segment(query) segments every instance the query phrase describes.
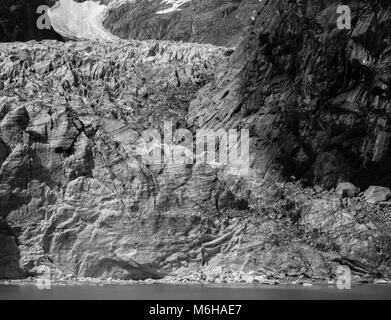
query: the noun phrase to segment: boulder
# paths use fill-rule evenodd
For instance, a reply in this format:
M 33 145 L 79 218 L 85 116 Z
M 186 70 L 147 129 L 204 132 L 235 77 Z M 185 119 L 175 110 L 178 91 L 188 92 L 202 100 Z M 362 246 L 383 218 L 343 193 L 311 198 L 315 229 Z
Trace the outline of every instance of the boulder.
M 340 198 L 352 198 L 358 194 L 359 190 L 359 188 L 358 188 L 351 183 L 349 182 L 344 182 L 337 185 L 336 192 Z
M 371 186 L 365 191 L 364 196 L 365 198 L 368 203 L 373 203 L 384 202 L 391 198 L 391 191 L 389 188 L 378 186 Z

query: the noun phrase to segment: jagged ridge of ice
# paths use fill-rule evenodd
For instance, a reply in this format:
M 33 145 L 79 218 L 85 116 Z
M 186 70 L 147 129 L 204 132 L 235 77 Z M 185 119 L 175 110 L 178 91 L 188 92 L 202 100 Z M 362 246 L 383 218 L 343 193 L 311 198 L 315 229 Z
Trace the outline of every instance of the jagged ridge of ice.
M 64 37 L 72 39 L 104 40 L 114 40 L 118 38 L 106 30 L 104 28 L 102 23 L 106 13 L 107 13 L 107 5 L 101 5 L 97 2 L 92 1 L 88 1 L 81 3 L 74 2 L 73 0 L 59 0 L 53 7 L 49 9 L 48 14 L 50 18 L 53 29 Z

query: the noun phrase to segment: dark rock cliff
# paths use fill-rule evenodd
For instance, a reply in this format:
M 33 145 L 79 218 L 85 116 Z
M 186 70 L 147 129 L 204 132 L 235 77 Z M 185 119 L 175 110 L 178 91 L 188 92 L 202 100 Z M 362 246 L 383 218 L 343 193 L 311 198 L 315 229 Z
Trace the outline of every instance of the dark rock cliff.
M 137 39 L 141 40 L 150 39 L 155 39 L 207 43 L 228 47 L 238 45 L 243 38 L 259 3 L 259 0 L 194 0 L 185 3 L 178 8 L 181 10 L 164 13 L 158 13 L 173 6 L 161 0 L 146 1 L 142 0 L 137 0 L 123 5 L 116 8 L 111 9 L 105 21 L 106 28 L 119 37 L 125 39 Z
M 388 1 L 349 1 L 352 12 L 352 30 L 341 30 L 337 29 L 337 4 L 333 1 L 265 1 L 260 4 L 261 8 L 245 42 L 237 50 L 231 60 L 230 68 L 219 80 L 203 89 L 200 99 L 193 102 L 190 111 L 190 123 L 216 128 L 220 126 L 250 126 L 254 144 L 254 166 L 263 176 L 275 169 L 280 170 L 286 178 L 293 176 L 311 185 L 318 184 L 330 189 L 343 180 L 349 180 L 364 188 L 372 184 L 391 186 L 390 114 L 390 68 L 391 58 L 390 5 Z M 202 109 L 210 110 L 205 116 L 197 117 Z M 217 104 L 209 104 L 215 98 L 224 96 Z

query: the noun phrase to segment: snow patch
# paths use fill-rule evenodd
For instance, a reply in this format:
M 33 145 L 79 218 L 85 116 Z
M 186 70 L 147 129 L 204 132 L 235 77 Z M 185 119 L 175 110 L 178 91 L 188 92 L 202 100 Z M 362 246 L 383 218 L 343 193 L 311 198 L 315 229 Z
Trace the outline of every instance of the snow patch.
M 114 40 L 119 39 L 103 28 L 103 21 L 107 12 L 107 5 L 101 5 L 97 2 L 92 1 L 88 1 L 81 3 L 74 2 L 73 0 L 59 0 L 53 7 L 49 9 L 48 14 L 50 18 L 53 29 L 58 33 L 67 38 L 74 39 L 101 40 Z
M 158 11 L 157 14 L 164 14 L 181 10 L 179 7 L 183 5 L 183 4 L 192 1 L 190 0 L 163 0 L 162 3 L 163 4 L 172 4 L 172 7 L 170 8 Z

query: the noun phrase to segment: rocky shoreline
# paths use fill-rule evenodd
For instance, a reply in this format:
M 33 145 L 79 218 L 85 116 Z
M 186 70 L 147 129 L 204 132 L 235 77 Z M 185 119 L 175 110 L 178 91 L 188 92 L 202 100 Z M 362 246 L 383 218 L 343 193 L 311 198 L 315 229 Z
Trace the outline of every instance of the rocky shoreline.
M 255 285 L 264 286 L 294 286 L 301 287 L 323 286 L 336 287 L 336 281 L 332 280 L 326 281 L 312 281 L 300 279 L 292 280 L 293 279 L 276 280 L 278 279 L 270 280 L 260 277 L 248 278 L 245 280 L 239 281 L 225 282 L 206 280 L 188 280 L 187 278 L 181 279 L 173 279 L 168 277 L 160 280 L 153 279 L 139 280 L 98 279 L 94 278 L 66 279 L 51 280 L 50 285 L 53 286 L 94 286 L 117 285 L 155 284 L 174 285 L 186 285 L 235 286 L 237 285 L 250 287 Z M 0 280 L 0 286 L 7 286 L 11 285 L 26 286 L 36 285 L 42 278 L 30 277 L 26 279 Z M 359 285 L 366 285 L 370 284 L 377 285 L 384 285 L 391 286 L 391 280 L 375 279 L 371 281 L 359 278 L 353 279 L 351 284 L 354 286 Z

